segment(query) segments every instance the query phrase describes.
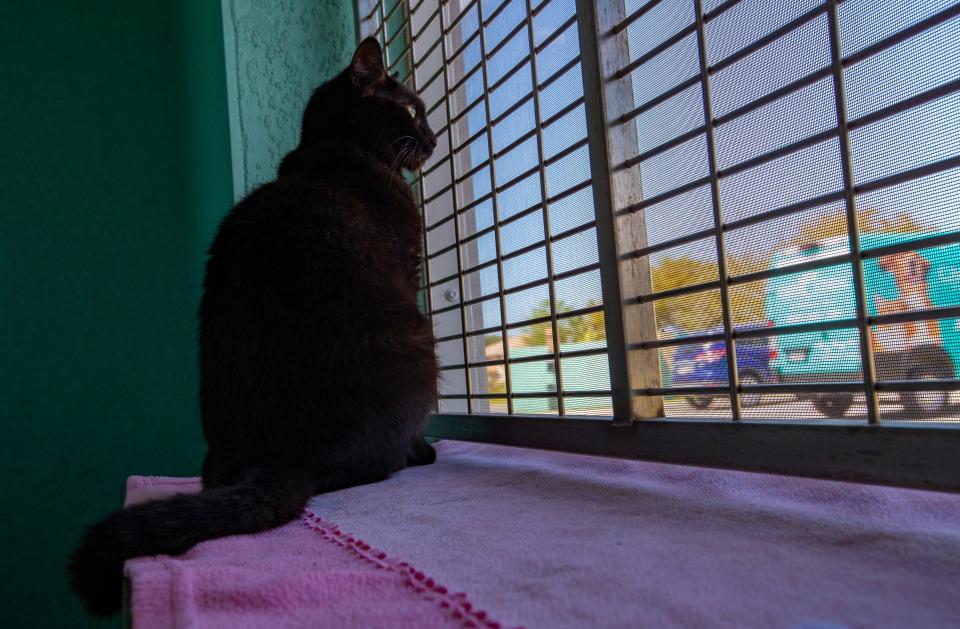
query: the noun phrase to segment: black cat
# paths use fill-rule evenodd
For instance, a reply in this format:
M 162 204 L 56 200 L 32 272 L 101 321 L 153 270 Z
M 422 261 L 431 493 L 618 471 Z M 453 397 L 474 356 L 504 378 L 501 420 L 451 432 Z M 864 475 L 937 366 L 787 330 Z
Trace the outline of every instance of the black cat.
M 67 567 L 73 587 L 92 615 L 111 615 L 120 608 L 123 561 L 140 555 L 179 554 L 206 539 L 271 529 L 297 517 L 311 495 L 380 480 L 407 465 L 432 463 L 436 454 L 421 436 L 425 421 L 436 400 L 437 368 L 431 324 L 417 307 L 421 252 L 421 219 L 401 171 L 418 169 L 437 146 L 419 97 L 385 73 L 379 43 L 369 38 L 360 44 L 348 69 L 315 90 L 305 110 L 299 146 L 284 158 L 276 180 L 253 191 L 226 216 L 210 249 L 200 310 L 201 415 L 208 451 L 202 468 L 204 491 L 195 495 L 180 495 L 116 511 L 89 529 Z

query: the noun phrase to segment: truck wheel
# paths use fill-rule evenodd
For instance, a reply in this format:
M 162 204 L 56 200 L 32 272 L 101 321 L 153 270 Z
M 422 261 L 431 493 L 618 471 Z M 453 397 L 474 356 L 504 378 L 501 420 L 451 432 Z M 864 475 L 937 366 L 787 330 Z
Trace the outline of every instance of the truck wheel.
M 843 393 L 826 393 L 817 395 L 811 400 L 817 411 L 828 418 L 833 418 L 838 419 L 843 418 L 846 413 L 852 404 L 853 398 L 851 394 Z
M 701 396 L 689 395 L 685 397 L 688 404 L 697 409 L 703 410 L 709 407 L 712 402 L 712 396 Z
M 940 415 L 946 412 L 950 397 L 950 391 L 905 391 L 900 394 L 900 399 L 906 414 L 912 417 L 927 417 Z M 910 372 L 910 380 L 938 380 L 944 377 L 941 369 L 934 365 L 920 365 Z

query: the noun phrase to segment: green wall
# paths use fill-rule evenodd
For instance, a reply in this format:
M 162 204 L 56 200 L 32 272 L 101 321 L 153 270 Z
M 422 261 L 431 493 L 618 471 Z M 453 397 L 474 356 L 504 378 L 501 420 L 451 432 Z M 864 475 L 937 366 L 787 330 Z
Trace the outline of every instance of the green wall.
M 87 0 L 0 3 L 0 352 L 0 396 L 3 553 L 0 622 L 4 627 L 120 626 L 120 621 L 98 622 L 86 618 L 68 589 L 63 567 L 83 528 L 121 504 L 124 479 L 130 474 L 197 475 L 203 450 L 197 410 L 196 313 L 206 246 L 235 196 L 272 177 L 281 155 L 296 144 L 300 113 L 313 87 L 345 66 L 355 45 L 353 3 L 343 0 Z
M 123 479 L 130 474 L 195 475 L 203 452 L 196 405 L 195 310 L 200 289 L 203 252 L 232 198 L 228 115 L 220 3 L 215 0 L 31 1 L 0 4 L 0 343 L 0 394 L 3 554 L 1 624 L 6 627 L 76 627 L 105 625 L 86 620 L 67 588 L 63 565 L 83 526 L 121 504 Z

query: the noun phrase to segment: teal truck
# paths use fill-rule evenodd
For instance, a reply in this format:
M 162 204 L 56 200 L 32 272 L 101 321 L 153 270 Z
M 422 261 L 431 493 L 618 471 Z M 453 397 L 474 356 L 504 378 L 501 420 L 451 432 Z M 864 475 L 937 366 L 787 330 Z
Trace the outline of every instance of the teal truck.
M 606 362 L 595 355 L 562 358 L 564 389 L 568 391 L 609 390 L 610 386 L 609 373 Z M 553 361 L 536 361 L 511 364 L 512 391 L 520 393 L 543 393 L 547 395 L 556 394 L 556 378 Z M 564 400 L 565 410 L 567 415 L 592 414 L 608 410 L 611 404 L 608 398 L 570 397 Z M 539 398 L 515 398 L 513 403 L 515 414 L 534 414 L 557 413 L 557 399 Z M 514 347 L 509 350 L 511 359 L 548 355 L 553 350 L 543 345 Z M 563 344 L 563 349 L 567 352 L 605 348 L 604 341 Z
M 872 316 L 960 305 L 960 242 L 941 246 L 868 258 L 863 264 L 868 312 Z M 878 379 L 886 380 L 956 379 L 960 370 L 960 318 L 899 323 L 872 327 L 872 340 Z M 768 280 L 765 298 L 766 315 L 776 327 L 855 318 L 855 300 L 851 264 L 843 263 L 813 270 L 786 274 Z M 862 380 L 859 340 L 856 329 L 847 328 L 775 336 L 776 356 L 771 364 L 783 382 L 849 382 Z M 771 261 L 772 268 L 788 267 L 848 253 L 848 239 L 844 236 L 778 252 Z M 900 401 L 908 414 L 918 416 L 943 414 L 949 403 L 949 391 L 937 392 L 901 392 Z M 813 393 L 810 397 L 818 411 L 829 417 L 843 417 L 853 402 L 853 393 Z M 924 237 L 932 234 L 865 233 L 861 235 L 861 248 L 866 250 Z

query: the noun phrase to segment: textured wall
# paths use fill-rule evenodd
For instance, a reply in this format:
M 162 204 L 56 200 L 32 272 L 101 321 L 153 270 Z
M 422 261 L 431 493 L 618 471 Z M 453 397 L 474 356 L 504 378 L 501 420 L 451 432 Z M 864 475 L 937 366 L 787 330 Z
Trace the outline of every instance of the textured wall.
M 203 253 L 214 225 L 230 206 L 232 191 L 221 12 L 217 1 L 36 0 L 29 2 L 0 2 L 0 253 L 0 476 L 4 489 L 0 507 L 3 547 L 0 562 L 0 624 L 6 627 L 50 627 L 121 626 L 120 620 L 102 624 L 86 618 L 68 589 L 64 565 L 84 526 L 120 506 L 127 474 L 197 474 L 203 449 L 197 410 L 196 321 Z
M 3 532 L 0 577 L 3 627 L 121 626 L 119 620 L 100 624 L 85 617 L 67 587 L 63 567 L 84 526 L 121 504 L 124 478 L 131 474 L 196 475 L 203 450 L 197 410 L 196 315 L 205 249 L 234 195 L 230 169 L 232 131 L 243 121 L 234 156 L 246 156 L 240 186 L 270 178 L 281 153 L 295 144 L 298 115 L 312 85 L 346 62 L 354 44 L 352 3 L 347 0 L 240 2 L 222 8 L 218 0 L 34 0 L 30 2 L 0 2 L 0 284 L 0 475 L 4 488 L 0 511 Z M 231 27 L 224 33 L 225 8 L 231 9 Z M 231 76 L 235 92 L 228 99 L 227 80 Z M 233 50 L 227 72 L 224 50 Z M 241 115 L 228 119 L 228 106 Z
M 235 192 L 238 198 L 257 185 L 273 179 L 281 158 L 297 145 L 302 111 L 313 89 L 346 66 L 355 46 L 355 20 L 353 3 L 347 0 L 222 0 L 229 91 Z

